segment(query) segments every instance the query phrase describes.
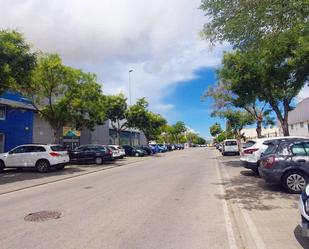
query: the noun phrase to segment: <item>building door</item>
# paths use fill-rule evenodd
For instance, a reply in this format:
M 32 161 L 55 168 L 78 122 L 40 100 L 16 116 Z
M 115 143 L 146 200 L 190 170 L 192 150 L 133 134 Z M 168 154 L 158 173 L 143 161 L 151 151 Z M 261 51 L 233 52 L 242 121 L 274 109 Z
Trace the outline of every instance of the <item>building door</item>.
M 3 153 L 4 151 L 5 139 L 5 135 L 2 133 L 0 133 L 0 153 Z

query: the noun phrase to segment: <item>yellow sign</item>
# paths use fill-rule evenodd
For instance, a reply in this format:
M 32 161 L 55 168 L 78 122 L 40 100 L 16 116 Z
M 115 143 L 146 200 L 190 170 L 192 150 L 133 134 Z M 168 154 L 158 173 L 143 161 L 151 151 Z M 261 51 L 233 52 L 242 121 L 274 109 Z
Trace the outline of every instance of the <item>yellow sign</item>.
M 81 132 L 72 128 L 73 127 L 63 127 L 63 136 L 66 137 L 79 137 L 81 136 Z

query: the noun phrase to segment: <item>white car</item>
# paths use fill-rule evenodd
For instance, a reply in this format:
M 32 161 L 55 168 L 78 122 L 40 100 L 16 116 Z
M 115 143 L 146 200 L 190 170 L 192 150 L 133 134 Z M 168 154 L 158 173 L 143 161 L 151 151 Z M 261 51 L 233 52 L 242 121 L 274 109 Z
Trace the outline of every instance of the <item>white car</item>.
M 241 152 L 241 157 L 240 159 L 244 166 L 244 167 L 252 170 L 257 173 L 258 173 L 258 169 L 260 161 L 261 155 L 267 149 L 269 144 L 272 140 L 289 139 L 289 138 L 293 139 L 295 138 L 306 139 L 306 137 L 296 136 L 290 136 L 288 137 L 281 137 L 263 138 L 255 140 L 249 140 L 245 145 Z
M 223 157 L 224 156 L 228 154 L 234 154 L 239 155 L 239 150 L 238 143 L 236 139 L 226 139 L 228 140 L 224 140 L 222 144 L 223 144 L 222 153 Z
M 61 145 L 52 144 L 48 145 L 38 144 L 28 144 L 19 146 L 6 153 L 0 154 L 0 172 L 5 168 L 22 168 L 35 167 L 39 172 L 43 173 L 48 172 L 51 167 L 55 167 L 57 169 L 63 169 L 68 162 L 70 161 L 68 153 Z
M 108 147 L 112 150 L 114 158 L 119 158 L 121 159 L 125 157 L 123 156 L 127 155 L 125 153 L 125 151 L 121 146 L 115 145 L 109 145 Z

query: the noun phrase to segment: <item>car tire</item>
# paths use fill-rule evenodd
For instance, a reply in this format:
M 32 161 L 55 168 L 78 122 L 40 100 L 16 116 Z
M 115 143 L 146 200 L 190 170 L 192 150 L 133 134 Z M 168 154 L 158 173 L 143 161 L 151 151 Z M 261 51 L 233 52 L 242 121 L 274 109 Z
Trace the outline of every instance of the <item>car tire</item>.
M 5 167 L 5 165 L 3 161 L 0 161 L 0 172 L 3 172 L 3 170 Z
M 140 155 L 137 151 L 134 155 L 136 157 L 140 157 Z
M 37 160 L 36 167 L 36 168 L 39 173 L 47 173 L 50 169 L 50 164 L 48 160 L 43 159 L 38 161 Z
M 55 166 L 56 170 L 63 170 L 65 168 L 65 164 L 60 164 L 62 165 L 57 165 Z
M 309 182 L 308 176 L 307 175 L 300 171 L 290 171 L 286 173 L 285 173 L 282 178 L 281 183 L 283 187 L 286 191 L 290 193 L 297 194 L 301 193 L 304 188 L 305 190 L 305 188 Z
M 95 160 L 95 164 L 97 165 L 101 165 L 103 163 L 103 159 L 100 157 L 96 157 Z

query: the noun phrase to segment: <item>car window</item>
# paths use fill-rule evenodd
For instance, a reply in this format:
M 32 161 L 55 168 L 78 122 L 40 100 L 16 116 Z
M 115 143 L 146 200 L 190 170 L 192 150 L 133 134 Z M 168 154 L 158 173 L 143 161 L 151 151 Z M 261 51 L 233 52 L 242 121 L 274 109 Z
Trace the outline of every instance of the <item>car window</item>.
M 56 146 L 52 146 L 50 147 L 52 151 L 66 151 L 67 149 L 60 145 L 54 145 Z
M 244 150 L 246 148 L 248 148 L 254 145 L 255 144 L 257 143 L 254 141 L 247 141 L 243 146 Z
M 46 149 L 44 147 L 40 146 L 27 146 L 26 151 L 27 152 L 29 153 L 34 152 L 46 152 Z
M 13 150 L 8 153 L 10 154 L 15 154 L 26 153 L 27 151 L 27 146 L 21 146 L 19 147 L 18 147 Z
M 267 145 L 267 149 L 262 153 L 265 155 L 266 155 L 270 154 L 275 153 L 276 147 L 274 143 L 268 143 Z
M 227 146 L 236 146 L 237 144 L 237 142 L 235 141 L 226 141 L 225 144 Z
M 308 155 L 309 155 L 309 143 L 304 143 L 303 145 L 305 150 Z
M 306 152 L 304 146 L 301 144 L 296 144 L 292 146 L 291 149 L 292 153 L 295 155 L 306 155 Z

